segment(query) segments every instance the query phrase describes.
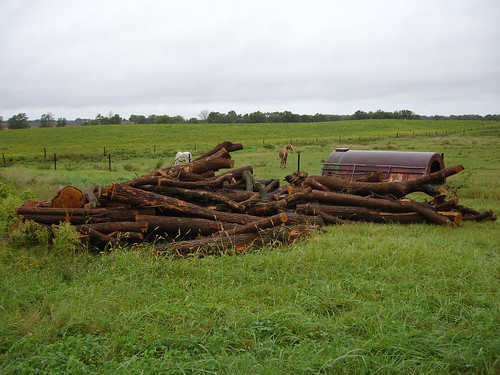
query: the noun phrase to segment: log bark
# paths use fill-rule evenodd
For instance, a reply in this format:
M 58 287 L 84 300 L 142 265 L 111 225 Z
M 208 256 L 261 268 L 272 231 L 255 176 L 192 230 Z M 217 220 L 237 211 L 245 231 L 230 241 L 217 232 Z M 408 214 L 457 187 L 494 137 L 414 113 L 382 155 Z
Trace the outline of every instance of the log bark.
M 285 213 L 282 213 L 275 215 L 258 220 L 247 224 L 234 227 L 233 229 L 221 231 L 214 234 L 216 236 L 227 236 L 244 233 L 249 233 L 256 232 L 263 229 L 279 225 L 287 222 L 288 218 Z
M 395 222 L 403 224 L 416 223 L 421 223 L 426 221 L 426 218 L 418 213 L 389 213 L 363 207 L 345 206 L 339 206 L 315 204 L 307 203 L 309 204 L 302 204 L 297 206 L 297 212 L 308 215 L 318 215 L 322 212 L 347 220 L 365 221 L 379 223 L 388 223 Z
M 336 216 L 334 216 L 320 210 L 319 209 L 318 215 L 327 222 L 329 223 L 336 224 L 349 224 L 353 222 L 346 220 L 340 218 Z
M 231 200 L 223 196 L 213 192 L 202 190 L 197 190 L 187 189 L 176 187 L 172 187 L 161 186 L 148 190 L 156 193 L 165 194 L 169 196 L 180 197 L 191 199 L 207 201 L 224 203 L 229 207 L 241 212 L 245 211 L 245 206 L 237 202 Z
M 216 153 L 221 149 L 223 148 L 230 152 L 241 150 L 243 149 L 243 145 L 241 144 L 233 144 L 232 142 L 228 141 L 224 141 L 216 146 L 215 148 L 206 152 L 195 159 L 193 161 L 197 161 L 208 157 Z
M 105 245 L 109 244 L 121 246 L 125 246 L 126 242 L 113 238 L 98 231 L 90 227 L 86 226 L 83 226 L 80 228 L 80 232 L 89 236 L 92 244 L 99 245 Z
M 190 241 L 177 242 L 158 246 L 154 249 L 156 254 L 163 254 L 180 255 L 184 256 L 197 253 L 206 254 L 222 252 L 227 252 L 233 249 L 236 253 L 240 253 L 251 248 L 259 248 L 265 245 L 276 244 L 289 244 L 303 237 L 311 235 L 309 231 L 305 226 L 284 227 L 275 227 L 255 233 L 245 233 L 227 236 L 206 237 Z
M 125 183 L 129 186 L 139 187 L 151 185 L 156 186 L 170 186 L 190 189 L 203 188 L 214 188 L 221 187 L 225 181 L 232 181 L 236 178 L 239 178 L 244 171 L 252 171 L 252 166 L 246 166 L 222 174 L 216 177 L 210 178 L 201 178 L 196 181 L 185 181 L 174 178 L 170 175 L 164 176 L 145 176 L 136 178 L 129 183 Z
M 447 168 L 416 179 L 402 182 L 377 182 L 379 183 L 353 181 L 333 176 L 310 176 L 304 180 L 303 184 L 307 185 L 310 178 L 324 185 L 333 190 L 353 194 L 365 196 L 373 193 L 382 195 L 389 194 L 393 195 L 397 197 L 402 197 L 409 193 L 424 190 L 428 193 L 425 185 L 442 183 L 446 178 L 463 170 L 462 164 L 456 166 Z
M 179 199 L 141 190 L 133 187 L 122 184 L 114 184 L 108 188 L 106 194 L 110 200 L 114 200 L 131 203 L 135 205 L 155 207 L 159 209 L 184 215 L 204 218 L 206 219 L 245 224 L 258 219 L 249 215 L 216 211 L 193 204 Z
M 197 218 L 175 217 L 169 216 L 147 215 L 136 215 L 136 221 L 140 223 L 147 223 L 151 232 L 156 233 L 180 234 L 183 235 L 187 234 L 200 235 L 209 235 L 222 230 L 235 228 L 238 224 L 230 223 L 223 223 L 212 220 Z
M 148 222 L 133 222 L 110 222 L 90 224 L 81 225 L 77 225 L 76 228 L 78 230 L 84 226 L 90 228 L 94 229 L 102 233 L 107 234 L 114 232 L 133 232 L 146 233 L 148 230 Z
M 231 168 L 234 166 L 234 162 L 226 149 L 222 148 L 212 155 L 202 159 L 198 159 L 187 164 L 159 169 L 148 173 L 132 180 L 124 183 L 125 185 L 134 186 L 136 185 L 136 181 L 141 181 L 142 178 L 153 176 L 172 176 L 177 178 L 185 172 L 189 173 L 200 174 L 225 168 Z
M 25 219 L 47 224 L 57 224 L 61 222 L 69 222 L 72 224 L 98 223 L 109 222 L 134 221 L 137 214 L 155 214 L 155 208 L 98 208 L 94 209 L 76 208 L 70 209 L 31 207 L 21 206 L 16 210 L 16 214 L 21 216 Z

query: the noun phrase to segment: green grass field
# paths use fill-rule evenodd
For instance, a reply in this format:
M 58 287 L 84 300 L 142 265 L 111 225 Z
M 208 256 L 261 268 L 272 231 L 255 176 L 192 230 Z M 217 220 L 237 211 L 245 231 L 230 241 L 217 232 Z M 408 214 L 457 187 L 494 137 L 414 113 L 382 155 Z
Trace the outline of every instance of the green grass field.
M 0 373 L 7 374 L 316 374 L 495 374 L 500 373 L 499 222 L 465 223 L 454 229 L 431 225 L 362 224 L 330 226 L 307 241 L 281 248 L 266 248 L 246 255 L 180 259 L 154 258 L 147 254 L 148 246 L 93 255 L 40 244 L 28 245 L 4 237 L 0 244 Z M 5 232 L 9 210 L 33 195 L 39 199 L 51 199 L 59 185 L 71 184 L 79 187 L 123 181 L 172 162 L 173 152 L 189 150 L 198 155 L 225 140 L 244 144 L 245 149 L 232 154 L 236 167 L 251 164 L 257 178 L 281 178 L 295 170 L 299 151 L 301 156 L 301 170 L 318 175 L 322 162 L 334 148 L 428 151 L 444 153 L 447 166 L 463 164 L 466 170 L 448 179 L 447 187 L 463 204 L 500 213 L 500 124 L 487 122 L 364 121 L 317 124 L 97 126 L 0 131 L 2 150 L 10 162 L 0 170 L 0 218 Z M 291 140 L 296 148 L 285 171 L 279 168 L 277 149 Z M 51 169 L 50 154 L 61 155 L 57 170 Z M 103 153 L 104 146 L 112 155 L 112 171 Z M 44 161 L 43 147 L 50 157 Z

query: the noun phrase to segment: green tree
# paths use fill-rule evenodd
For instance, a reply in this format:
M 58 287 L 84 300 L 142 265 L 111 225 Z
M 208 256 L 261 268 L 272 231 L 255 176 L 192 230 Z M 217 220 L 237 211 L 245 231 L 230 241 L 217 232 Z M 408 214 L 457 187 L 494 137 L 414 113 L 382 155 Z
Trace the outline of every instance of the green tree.
M 57 119 L 57 127 L 63 127 L 67 125 L 67 121 L 66 118 L 62 117 Z
M 406 120 L 411 119 L 413 119 L 415 115 L 412 111 L 408 110 L 400 110 L 399 113 L 401 117 L 402 118 Z
M 28 122 L 28 118 L 26 114 L 24 113 L 20 113 L 16 115 L 15 115 L 8 119 L 8 128 L 11 129 L 22 129 L 29 128 L 30 126 Z
M 132 115 L 129 117 L 129 121 L 132 122 L 136 124 L 144 124 L 146 120 L 146 117 L 143 115 Z
M 40 127 L 50 127 L 54 126 L 55 122 L 54 116 L 51 112 L 44 114 L 41 115 L 40 122 Z
M 120 115 L 118 114 L 114 114 L 116 115 L 111 116 L 108 121 L 109 124 L 121 124 L 122 120 Z

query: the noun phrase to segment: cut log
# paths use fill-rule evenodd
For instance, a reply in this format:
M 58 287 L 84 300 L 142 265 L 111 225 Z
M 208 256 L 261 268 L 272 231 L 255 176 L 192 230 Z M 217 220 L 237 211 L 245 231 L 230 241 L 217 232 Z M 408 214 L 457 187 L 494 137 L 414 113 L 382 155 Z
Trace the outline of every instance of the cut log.
M 52 202 L 52 207 L 57 208 L 80 208 L 84 206 L 86 201 L 84 193 L 78 189 L 69 185 L 59 190 L 56 196 L 52 199 L 51 204 Z
M 253 216 L 243 214 L 223 212 L 213 210 L 199 206 L 183 200 L 145 191 L 129 186 L 122 184 L 113 184 L 108 188 L 106 192 L 108 199 L 118 201 L 131 203 L 138 206 L 148 206 L 188 216 L 199 217 L 207 219 L 244 224 L 257 220 L 257 218 Z

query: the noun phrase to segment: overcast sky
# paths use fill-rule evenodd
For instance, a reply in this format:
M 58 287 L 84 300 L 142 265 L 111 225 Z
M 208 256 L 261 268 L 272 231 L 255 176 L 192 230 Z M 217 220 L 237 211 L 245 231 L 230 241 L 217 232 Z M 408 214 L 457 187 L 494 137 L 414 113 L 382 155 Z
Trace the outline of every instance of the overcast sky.
M 287 110 L 301 114 L 351 114 L 358 110 L 368 111 L 409 109 L 421 115 L 480 114 L 500 113 L 500 1 L 492 0 L 145 0 L 0 0 L 0 115 L 5 119 L 23 111 L 32 120 L 49 111 L 57 118 L 94 118 L 98 114 L 117 113 L 126 118 L 133 114 L 181 115 L 187 118 L 196 117 L 202 110 L 224 112 L 234 110 L 239 113 L 282 111 Z

